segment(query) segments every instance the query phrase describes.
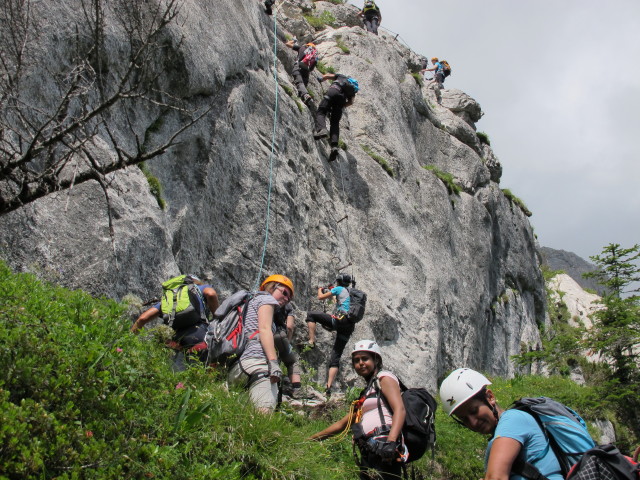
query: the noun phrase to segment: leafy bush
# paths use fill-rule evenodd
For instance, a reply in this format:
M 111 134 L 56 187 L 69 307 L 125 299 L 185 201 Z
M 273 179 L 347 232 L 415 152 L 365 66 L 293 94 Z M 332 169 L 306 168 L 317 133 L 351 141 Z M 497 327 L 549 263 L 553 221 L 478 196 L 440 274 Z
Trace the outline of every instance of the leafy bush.
M 342 36 L 336 34 L 335 38 L 336 44 L 339 49 L 344 53 L 346 54 L 350 54 L 350 50 L 346 44 L 342 41 Z
M 288 96 L 294 98 L 294 91 L 292 87 L 286 84 L 282 83 L 280 83 L 280 85 Z
M 162 194 L 162 186 L 158 178 L 152 173 L 144 161 L 138 164 L 139 168 L 145 176 L 149 186 L 149 190 L 151 194 L 155 197 L 159 207 L 163 210 L 166 208 L 166 202 Z
M 482 132 L 477 132 L 477 136 L 481 143 L 485 144 L 489 146 L 490 146 L 490 141 L 489 137 L 486 133 Z
M 424 84 L 423 78 L 421 74 L 416 72 L 414 72 L 410 74 L 414 79 L 418 85 L 418 86 L 422 87 Z
M 395 174 L 392 168 L 389 164 L 386 159 L 377 154 L 369 147 L 367 145 L 361 144 L 361 148 L 373 159 L 385 170 L 389 176 L 393 178 Z
M 338 143 L 338 147 L 344 151 L 347 151 L 348 147 L 348 145 L 341 139 L 339 139 Z
M 316 30 L 321 30 L 327 26 L 335 27 L 336 18 L 328 11 L 323 11 L 319 16 L 311 15 L 302 15 L 312 27 Z
M 436 167 L 431 165 L 426 165 L 428 166 L 423 166 L 423 168 L 435 174 L 445 185 L 450 194 L 459 195 L 462 190 L 462 187 L 456 183 L 454 178 L 452 174 L 440 170 Z
M 323 62 L 322 61 L 318 61 L 316 65 L 316 69 L 322 74 L 331 73 L 335 74 L 336 73 L 335 69 L 331 66 L 329 66 Z
M 532 212 L 528 209 L 522 200 L 516 196 L 508 189 L 502 189 L 502 191 L 507 198 L 513 204 L 520 208 L 523 213 L 528 217 L 532 216 Z

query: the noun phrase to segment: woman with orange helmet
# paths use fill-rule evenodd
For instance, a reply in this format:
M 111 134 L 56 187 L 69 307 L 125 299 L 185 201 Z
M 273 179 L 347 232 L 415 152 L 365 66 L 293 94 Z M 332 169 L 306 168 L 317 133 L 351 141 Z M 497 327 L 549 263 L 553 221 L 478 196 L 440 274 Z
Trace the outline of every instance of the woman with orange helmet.
M 260 285 L 260 292 L 252 297 L 247 304 L 243 327 L 249 336 L 247 344 L 238 362 L 234 364 L 229 373 L 229 379 L 230 383 L 238 384 L 243 383 L 248 389 L 251 400 L 258 410 L 264 413 L 270 413 L 275 407 L 277 402 L 278 384 L 282 376 L 274 343 L 275 324 L 273 320 L 276 307 L 286 305 L 294 296 L 294 287 L 292 281 L 284 275 L 270 275 Z

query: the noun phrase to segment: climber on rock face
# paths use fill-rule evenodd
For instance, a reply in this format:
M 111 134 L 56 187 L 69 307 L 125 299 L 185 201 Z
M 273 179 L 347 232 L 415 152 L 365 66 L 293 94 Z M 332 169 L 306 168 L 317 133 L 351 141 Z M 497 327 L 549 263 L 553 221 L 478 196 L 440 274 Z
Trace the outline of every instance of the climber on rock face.
M 272 15 L 272 7 L 275 3 L 276 0 L 265 0 L 264 3 L 265 9 L 265 13 L 268 15 Z
M 434 65 L 433 68 L 425 68 L 422 70 L 423 72 L 428 71 L 435 71 L 434 79 L 433 82 L 437 83 L 437 85 L 440 89 L 444 88 L 445 73 L 444 70 L 444 64 L 440 62 L 436 56 L 431 59 L 432 64 Z
M 357 15 L 363 18 L 364 26 L 367 31 L 378 35 L 378 27 L 381 22 L 381 15 L 380 10 L 377 6 L 373 0 L 365 0 L 363 8 Z
M 307 106 L 312 107 L 313 105 L 312 98 L 307 90 L 310 72 L 314 70 L 318 59 L 318 53 L 315 44 L 309 43 L 303 46 L 298 45 L 293 39 L 285 43 L 290 48 L 298 52 L 298 56 L 293 68 L 292 72 L 298 95 Z
M 336 337 L 330 358 L 328 375 L 326 387 L 326 392 L 329 396 L 332 385 L 338 373 L 340 359 L 345 348 L 356 326 L 347 320 L 346 316 L 349 311 L 351 301 L 349 292 L 347 287 L 352 283 L 352 276 L 345 274 L 339 274 L 336 279 L 337 286 L 318 287 L 317 296 L 318 300 L 325 300 L 335 296 L 336 302 L 336 306 L 333 315 L 317 311 L 311 311 L 307 313 L 307 323 L 309 331 L 309 347 L 315 348 L 317 322 L 320 323 L 322 327 L 330 331 L 336 331 Z
M 339 124 L 343 112 L 343 108 L 352 105 L 355 96 L 359 89 L 358 82 L 353 78 L 340 74 L 334 74 L 328 73 L 323 75 L 323 80 L 334 80 L 324 96 L 318 108 L 315 118 L 316 130 L 314 133 L 314 139 L 321 139 L 330 136 L 330 144 L 332 149 L 330 160 L 337 158 L 339 138 Z M 326 129 L 326 117 L 328 113 L 330 116 L 330 133 Z

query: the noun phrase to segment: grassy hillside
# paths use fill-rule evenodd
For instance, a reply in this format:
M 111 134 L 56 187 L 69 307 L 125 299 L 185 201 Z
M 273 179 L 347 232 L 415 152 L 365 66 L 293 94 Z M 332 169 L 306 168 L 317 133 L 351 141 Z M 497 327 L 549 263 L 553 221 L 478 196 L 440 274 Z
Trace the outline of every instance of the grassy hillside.
M 18 479 L 79 478 L 104 479 L 152 478 L 191 479 L 355 479 L 356 474 L 349 440 L 319 443 L 306 440 L 309 435 L 345 413 L 346 408 L 316 416 L 287 411 L 264 417 L 253 410 L 244 392 L 225 390 L 221 373 L 195 367 L 179 373 L 172 372 L 169 365 L 170 352 L 151 336 L 130 335 L 124 306 L 107 299 L 95 299 L 80 291 L 70 291 L 40 282 L 30 275 L 12 273 L 0 263 L 0 413 L 0 478 Z M 424 479 L 464 479 L 481 477 L 485 439 L 458 426 L 439 411 L 437 418 L 438 443 L 434 461 L 424 457 L 417 466 Z M 503 406 L 523 395 L 551 394 L 585 414 L 602 417 L 591 390 L 560 378 L 521 377 L 510 381 L 495 380 L 495 390 Z

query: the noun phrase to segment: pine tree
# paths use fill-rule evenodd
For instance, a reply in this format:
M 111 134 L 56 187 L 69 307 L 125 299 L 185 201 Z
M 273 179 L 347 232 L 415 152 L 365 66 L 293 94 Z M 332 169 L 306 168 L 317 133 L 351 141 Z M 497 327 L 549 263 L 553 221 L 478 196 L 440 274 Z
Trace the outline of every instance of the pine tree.
M 608 399 L 613 400 L 633 425 L 635 432 L 640 431 L 640 426 L 638 410 L 640 406 L 640 389 L 637 384 L 640 379 L 640 370 L 637 362 L 640 351 L 640 300 L 639 289 L 634 286 L 640 279 L 640 266 L 638 262 L 640 255 L 640 245 L 637 244 L 630 248 L 623 248 L 618 244 L 610 244 L 605 247 L 600 255 L 590 257 L 598 267 L 597 271 L 584 274 L 585 277 L 594 278 L 607 290 L 600 302 L 603 308 L 592 314 L 593 326 L 585 339 L 588 348 L 600 354 L 611 370 L 611 377 L 602 390 Z

